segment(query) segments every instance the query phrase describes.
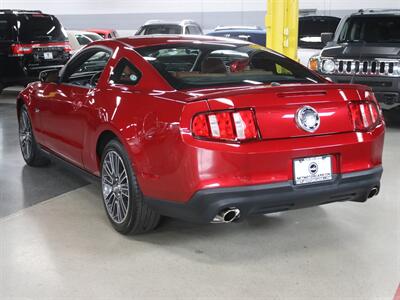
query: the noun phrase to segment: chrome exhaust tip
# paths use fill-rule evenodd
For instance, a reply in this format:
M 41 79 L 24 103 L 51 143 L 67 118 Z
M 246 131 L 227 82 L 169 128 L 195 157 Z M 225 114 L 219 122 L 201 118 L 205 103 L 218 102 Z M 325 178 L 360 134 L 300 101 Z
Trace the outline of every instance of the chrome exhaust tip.
M 368 195 L 368 199 L 369 199 L 375 196 L 379 193 L 379 191 L 378 187 L 375 187 L 371 189 Z
M 223 210 L 215 216 L 215 217 L 212 222 L 213 223 L 230 223 L 234 221 L 240 217 L 240 210 L 237 208 L 229 208 Z

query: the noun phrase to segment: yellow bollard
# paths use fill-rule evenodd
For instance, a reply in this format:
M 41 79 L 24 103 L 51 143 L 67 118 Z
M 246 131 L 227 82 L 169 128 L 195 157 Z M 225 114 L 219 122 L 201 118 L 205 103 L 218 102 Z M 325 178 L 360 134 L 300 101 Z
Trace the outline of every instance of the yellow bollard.
M 265 20 L 267 36 L 267 47 L 291 58 L 298 61 L 297 55 L 298 41 L 299 8 L 299 0 L 267 0 L 267 12 Z

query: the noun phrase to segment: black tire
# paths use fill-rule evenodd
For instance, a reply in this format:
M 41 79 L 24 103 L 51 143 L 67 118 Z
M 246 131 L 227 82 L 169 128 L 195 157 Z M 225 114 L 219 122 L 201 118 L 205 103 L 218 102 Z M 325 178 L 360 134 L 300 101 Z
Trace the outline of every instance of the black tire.
M 124 235 L 131 234 L 138 234 L 150 231 L 156 228 L 160 220 L 160 215 L 151 209 L 145 202 L 134 172 L 129 158 L 121 143 L 116 140 L 111 140 L 106 146 L 102 154 L 101 165 L 101 181 L 103 202 L 108 218 L 115 230 Z M 120 219 L 115 211 L 121 211 L 121 217 Z M 117 172 L 110 169 L 112 163 Z M 128 196 L 124 195 L 122 190 L 126 190 Z M 118 160 L 117 167 L 114 163 Z M 115 159 L 110 160 L 111 156 Z M 125 208 L 125 214 L 123 209 L 121 207 Z M 122 173 L 125 169 L 126 173 Z
M 0 95 L 1 95 L 5 87 L 4 86 L 0 81 Z
M 27 165 L 34 167 L 39 167 L 43 166 L 48 165 L 50 161 L 49 159 L 37 143 L 32 129 L 31 120 L 28 112 L 24 104 L 19 111 L 19 139 L 21 151 L 23 157 Z

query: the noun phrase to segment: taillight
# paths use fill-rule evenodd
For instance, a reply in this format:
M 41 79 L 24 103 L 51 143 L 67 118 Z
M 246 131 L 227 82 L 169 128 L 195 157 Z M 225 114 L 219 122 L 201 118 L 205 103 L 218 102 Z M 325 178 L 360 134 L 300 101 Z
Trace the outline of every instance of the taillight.
M 72 51 L 72 46 L 71 48 L 70 44 L 65 44 L 64 47 L 64 51 L 69 53 L 70 52 Z
M 382 120 L 379 108 L 377 104 L 371 101 L 353 101 L 349 103 L 349 108 L 354 127 L 356 131 L 368 131 L 373 129 L 380 124 Z
M 32 45 L 26 44 L 12 44 L 11 47 L 11 54 L 14 56 L 22 56 L 27 54 L 31 54 L 33 52 L 33 48 Z
M 254 112 L 248 108 L 244 110 L 211 112 L 199 114 L 194 117 L 192 123 L 192 132 L 195 138 L 217 140 L 223 141 L 240 142 L 257 139 L 258 135 L 257 126 L 255 120 Z

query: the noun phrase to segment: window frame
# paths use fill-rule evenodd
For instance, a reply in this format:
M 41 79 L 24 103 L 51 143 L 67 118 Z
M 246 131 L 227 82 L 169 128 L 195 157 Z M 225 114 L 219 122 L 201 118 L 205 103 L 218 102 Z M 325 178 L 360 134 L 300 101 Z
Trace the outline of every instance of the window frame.
M 91 57 L 97 53 L 102 51 L 108 53 L 109 53 L 110 57 L 105 66 L 102 72 L 106 69 L 108 64 L 110 63 L 110 59 L 112 56 L 114 51 L 110 48 L 104 46 L 100 46 L 96 45 L 97 46 L 93 46 L 86 48 L 80 52 L 74 57 L 61 69 L 59 79 L 60 77 L 60 84 L 70 86 L 85 88 L 89 90 L 93 88 L 94 87 L 88 87 L 80 85 L 70 83 L 65 81 L 68 77 L 68 79 L 75 73 L 72 73 L 68 74 L 68 70 L 71 68 L 80 66 Z M 95 51 L 96 49 L 97 51 L 83 61 L 82 62 L 82 57 L 83 57 L 89 53 Z M 78 66 L 75 65 L 78 64 Z

